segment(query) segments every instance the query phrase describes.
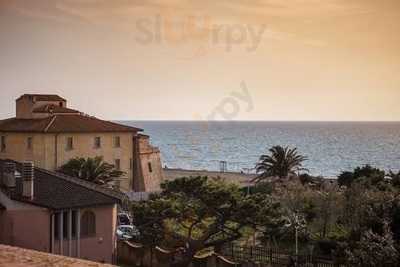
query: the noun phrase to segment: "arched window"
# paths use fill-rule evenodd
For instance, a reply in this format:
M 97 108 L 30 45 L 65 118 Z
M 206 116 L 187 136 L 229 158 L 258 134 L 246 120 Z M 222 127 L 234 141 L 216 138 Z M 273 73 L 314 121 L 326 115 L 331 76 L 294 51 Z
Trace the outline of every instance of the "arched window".
M 96 233 L 96 217 L 94 212 L 90 211 L 86 211 L 82 214 L 81 219 L 81 236 L 83 237 L 94 236 Z

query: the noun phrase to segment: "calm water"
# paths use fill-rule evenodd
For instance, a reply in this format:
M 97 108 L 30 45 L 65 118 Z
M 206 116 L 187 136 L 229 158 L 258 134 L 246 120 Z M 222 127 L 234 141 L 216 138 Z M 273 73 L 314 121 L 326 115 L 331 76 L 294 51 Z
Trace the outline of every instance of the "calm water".
M 126 121 L 123 123 L 143 128 L 151 137 L 152 143 L 161 149 L 163 164 L 173 168 L 219 170 L 219 161 L 227 161 L 228 170 L 237 171 L 254 167 L 260 155 L 266 152 L 267 148 L 277 145 L 297 147 L 302 154 L 308 156 L 309 160 L 305 164 L 312 174 L 330 177 L 335 176 L 343 170 L 349 170 L 359 165 L 370 164 L 387 170 L 391 169 L 396 170 L 400 169 L 400 123 L 340 122 L 205 122 L 192 122 Z

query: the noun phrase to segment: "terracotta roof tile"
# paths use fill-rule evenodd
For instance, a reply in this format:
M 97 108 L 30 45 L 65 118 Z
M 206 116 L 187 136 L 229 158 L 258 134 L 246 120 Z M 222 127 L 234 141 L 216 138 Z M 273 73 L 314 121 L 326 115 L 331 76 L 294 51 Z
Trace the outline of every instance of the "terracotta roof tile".
M 40 119 L 26 119 L 12 118 L 0 121 L 0 132 L 44 132 L 44 130 L 51 121 L 53 119 L 50 117 L 46 118 Z
M 13 118 L 0 121 L 0 132 L 30 132 L 63 133 L 84 133 L 107 132 L 135 132 L 142 131 L 142 129 L 111 122 L 84 115 L 55 115 L 50 117 L 42 119 L 27 119 Z

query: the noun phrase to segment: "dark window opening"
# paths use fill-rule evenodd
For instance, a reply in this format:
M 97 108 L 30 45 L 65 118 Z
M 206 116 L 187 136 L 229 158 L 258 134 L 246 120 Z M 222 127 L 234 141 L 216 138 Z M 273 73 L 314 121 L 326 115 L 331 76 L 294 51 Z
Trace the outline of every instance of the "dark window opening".
M 152 166 L 150 162 L 148 162 L 148 167 L 150 174 L 152 171 Z
M 72 211 L 72 237 L 75 238 L 77 233 L 77 211 Z
M 117 135 L 114 139 L 114 147 L 119 148 L 121 146 L 120 141 L 120 137 L 118 136 Z
M 28 137 L 27 140 L 27 148 L 28 150 L 32 150 L 33 146 L 33 138 L 32 137 Z
M 1 136 L 1 142 L 0 140 L 1 144 L 1 149 L 0 147 L 2 153 L 3 152 L 6 150 L 6 137 L 5 136 Z
M 81 233 L 82 237 L 86 237 L 95 236 L 96 232 L 96 217 L 93 211 L 85 211 L 82 216 L 81 219 Z
M 59 233 L 59 221 L 60 223 L 59 217 L 59 213 L 55 213 L 54 216 L 54 233 L 55 239 L 59 240 L 58 239 L 60 238 Z
M 72 137 L 68 137 L 67 140 L 66 149 L 68 150 L 72 150 L 73 148 L 73 139 Z
M 67 239 L 68 237 L 68 229 L 69 223 L 68 212 L 63 212 L 63 239 Z
M 101 146 L 101 138 L 99 137 L 95 137 L 94 143 L 94 147 L 96 148 L 100 148 Z

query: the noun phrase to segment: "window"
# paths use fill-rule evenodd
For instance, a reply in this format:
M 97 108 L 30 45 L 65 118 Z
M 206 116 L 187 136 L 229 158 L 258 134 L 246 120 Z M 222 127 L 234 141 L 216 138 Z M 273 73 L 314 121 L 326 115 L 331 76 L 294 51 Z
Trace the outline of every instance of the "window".
M 63 102 L 59 102 L 59 106 L 62 107 L 63 107 Z
M 68 225 L 69 227 L 68 220 L 69 222 L 68 217 L 68 212 L 63 212 L 63 239 L 67 239 L 68 237 Z
M 62 228 L 63 239 L 68 239 L 69 221 L 69 214 L 68 210 L 63 212 L 59 212 L 54 214 L 54 235 L 55 239 L 59 240 L 60 238 L 60 231 L 61 213 L 63 216 L 62 220 L 63 224 L 63 230 Z M 71 234 L 72 238 L 76 238 L 77 228 L 77 224 L 76 226 L 77 218 L 76 220 L 77 215 L 77 211 L 72 211 L 71 226 Z
M 72 237 L 75 238 L 77 233 L 77 211 L 72 211 Z
M 120 159 L 115 159 L 115 168 L 118 170 L 122 169 L 121 168 Z
M 73 137 L 67 137 L 66 148 L 66 150 L 73 150 Z
M 152 166 L 150 162 L 148 162 L 148 167 L 150 174 L 152 171 Z
M 33 138 L 32 137 L 28 137 L 27 140 L 27 148 L 28 150 L 32 150 L 33 148 Z
M 120 143 L 120 137 L 119 136 L 115 136 L 114 139 L 114 147 L 119 148 L 121 146 Z
M 94 212 L 90 211 L 86 211 L 82 214 L 81 221 L 81 233 L 82 237 L 86 237 L 93 236 L 96 234 L 96 218 Z
M 0 146 L 0 151 L 3 152 L 6 150 L 6 138 L 5 136 L 1 136 L 0 144 L 1 148 Z
M 100 148 L 101 146 L 101 138 L 99 137 L 95 137 L 94 142 L 94 147 L 96 148 Z
M 59 213 L 55 213 L 54 216 L 54 235 L 55 239 L 59 240 L 58 239 L 60 238 L 59 233 L 59 227 L 60 219 L 60 215 Z

